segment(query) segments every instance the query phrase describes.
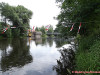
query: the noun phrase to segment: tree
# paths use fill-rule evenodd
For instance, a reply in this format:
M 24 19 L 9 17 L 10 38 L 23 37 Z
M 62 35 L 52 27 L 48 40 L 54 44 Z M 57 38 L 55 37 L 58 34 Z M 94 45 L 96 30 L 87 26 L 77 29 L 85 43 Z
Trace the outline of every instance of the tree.
M 53 32 L 53 27 L 54 26 L 50 25 L 48 30 L 47 33 L 53 33 L 54 31 Z
M 46 33 L 47 33 L 45 27 L 43 25 L 40 29 L 40 30 L 44 36 Z
M 7 19 L 9 20 L 7 21 L 11 21 L 14 27 L 15 26 L 16 26 L 20 32 L 20 36 L 22 36 L 26 29 L 29 28 L 29 20 L 30 20 L 32 15 L 32 11 L 30 10 L 29 10 L 23 6 L 19 5 L 17 7 L 13 6 L 11 6 L 8 4 L 4 3 L 0 3 L 1 13 L 1 15 L 5 17 L 4 20 L 5 18 L 5 24 Z M 13 32 L 11 33 L 16 33 L 14 31 L 15 31 L 14 29 Z
M 86 36 L 90 34 L 92 33 L 90 32 L 98 32 L 98 30 L 100 27 L 99 23 L 98 21 L 100 20 L 100 16 L 99 12 L 100 14 L 100 8 L 99 10 L 100 6 L 100 1 L 98 0 L 56 0 L 56 1 L 61 3 L 59 7 L 61 8 L 61 12 L 58 16 L 57 18 L 59 21 L 58 26 L 57 24 L 57 29 L 58 27 L 61 31 L 62 32 L 64 31 L 63 27 L 64 28 L 63 26 L 62 28 L 63 24 L 70 28 L 71 28 L 72 23 L 75 23 L 73 31 L 72 30 L 73 35 L 76 35 L 78 30 L 79 23 L 82 22 L 83 22 L 81 28 L 80 34 Z M 69 31 L 68 29 L 67 33 Z M 62 34 L 64 34 L 63 32 Z
M 38 27 L 36 27 L 35 31 L 40 31 L 40 28 Z

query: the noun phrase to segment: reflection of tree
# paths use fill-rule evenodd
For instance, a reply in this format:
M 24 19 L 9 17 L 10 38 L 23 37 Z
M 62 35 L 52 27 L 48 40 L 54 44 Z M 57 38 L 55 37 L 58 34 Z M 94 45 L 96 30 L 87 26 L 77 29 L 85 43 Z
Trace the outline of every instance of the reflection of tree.
M 57 65 L 54 66 L 53 69 L 56 70 L 57 74 L 60 75 L 73 75 L 72 72 L 73 70 L 74 72 L 74 67 L 75 63 L 74 65 L 74 59 L 75 55 L 72 49 L 62 49 L 64 50 L 59 50 L 59 51 L 61 54 L 61 56 L 59 60 L 57 60 Z
M 50 47 L 53 45 L 53 39 L 50 38 L 46 39 L 48 38 L 43 38 L 41 39 L 36 39 L 35 41 L 36 47 L 38 45 L 42 45 L 43 46 L 47 45 L 47 42 Z
M 55 39 L 56 46 L 57 48 L 61 47 L 69 42 L 65 41 L 67 40 L 61 39 Z
M 45 39 L 47 38 L 42 38 L 40 39 L 35 39 L 35 45 L 37 46 L 38 45 L 42 45 L 42 46 L 46 45 L 47 40 Z
M 41 38 L 43 39 L 39 39 L 35 40 L 36 47 L 38 45 L 42 45 L 43 46 L 47 45 L 47 42 L 50 47 L 53 45 L 53 41 L 55 41 L 57 49 L 59 47 L 61 47 L 69 42 L 65 41 L 67 40 L 61 39 L 55 39 L 55 40 L 51 38 L 46 39 L 48 38 Z
M 11 42 L 11 39 L 0 39 L 0 50 L 2 50 L 2 55 L 3 53 L 6 57 L 7 53 L 7 49 L 9 46 Z
M 5 49 L 9 46 L 10 40 L 11 39 L 0 39 L 0 49 L 3 50 L 7 50 Z
M 50 47 L 52 47 L 53 43 L 53 39 L 52 38 L 48 38 L 47 41 Z
M 35 40 L 35 44 L 38 45 L 42 45 L 42 46 L 46 45 L 47 39 L 46 38 L 42 38 L 40 43 L 39 41 L 38 44 Z M 37 40 L 38 40 L 38 39 L 37 38 Z
M 46 45 L 46 40 L 48 39 L 44 38 L 42 40 L 42 46 Z
M 9 55 L 4 55 L 4 53 L 1 59 L 1 69 L 4 71 L 8 70 L 13 67 L 20 67 L 24 66 L 24 65 L 29 63 L 32 62 L 32 57 L 29 52 L 29 46 L 27 46 L 27 40 L 25 39 L 26 40 L 22 39 L 12 39 L 12 44 L 11 45 L 13 49 L 10 53 Z

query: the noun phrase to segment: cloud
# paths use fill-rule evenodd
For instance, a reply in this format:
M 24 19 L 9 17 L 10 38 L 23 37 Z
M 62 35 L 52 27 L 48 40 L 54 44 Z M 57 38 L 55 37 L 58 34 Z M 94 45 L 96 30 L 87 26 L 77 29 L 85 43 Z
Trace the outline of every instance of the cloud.
M 41 27 L 42 25 L 46 25 L 50 24 L 53 25 L 54 29 L 55 28 L 55 24 L 56 25 L 58 21 L 53 19 L 53 17 L 57 16 L 59 14 L 60 10 L 56 5 L 55 0 L 0 0 L 0 2 L 4 2 L 9 4 L 12 5 L 17 6 L 18 5 L 22 5 L 31 10 L 33 13 L 32 19 L 30 21 L 30 27 L 32 28 L 34 26 Z

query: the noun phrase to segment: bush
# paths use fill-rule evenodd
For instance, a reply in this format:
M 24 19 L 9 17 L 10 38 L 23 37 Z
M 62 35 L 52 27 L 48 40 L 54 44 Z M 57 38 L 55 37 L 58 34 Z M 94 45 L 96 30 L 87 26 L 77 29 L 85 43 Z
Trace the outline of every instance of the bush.
M 5 33 L 7 37 L 12 37 L 11 29 L 8 29 Z
M 100 63 L 99 63 L 100 62 L 100 41 L 94 43 L 95 44 L 90 47 L 90 49 L 88 51 L 85 52 L 82 51 L 76 55 L 76 60 L 77 60 L 76 65 L 77 65 L 76 70 L 78 70 L 78 71 L 99 71 L 100 70 Z M 88 75 L 94 75 L 94 74 L 88 74 Z M 96 75 L 96 74 L 95 75 Z
M 15 37 L 19 37 L 20 35 L 20 29 L 12 29 L 12 36 Z

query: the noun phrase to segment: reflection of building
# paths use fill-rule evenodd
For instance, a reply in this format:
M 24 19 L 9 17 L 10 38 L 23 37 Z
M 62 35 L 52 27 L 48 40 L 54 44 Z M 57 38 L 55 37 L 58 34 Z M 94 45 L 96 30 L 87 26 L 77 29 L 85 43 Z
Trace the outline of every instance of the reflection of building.
M 36 46 L 38 44 L 42 44 L 42 38 L 41 39 L 37 39 L 35 40 Z

